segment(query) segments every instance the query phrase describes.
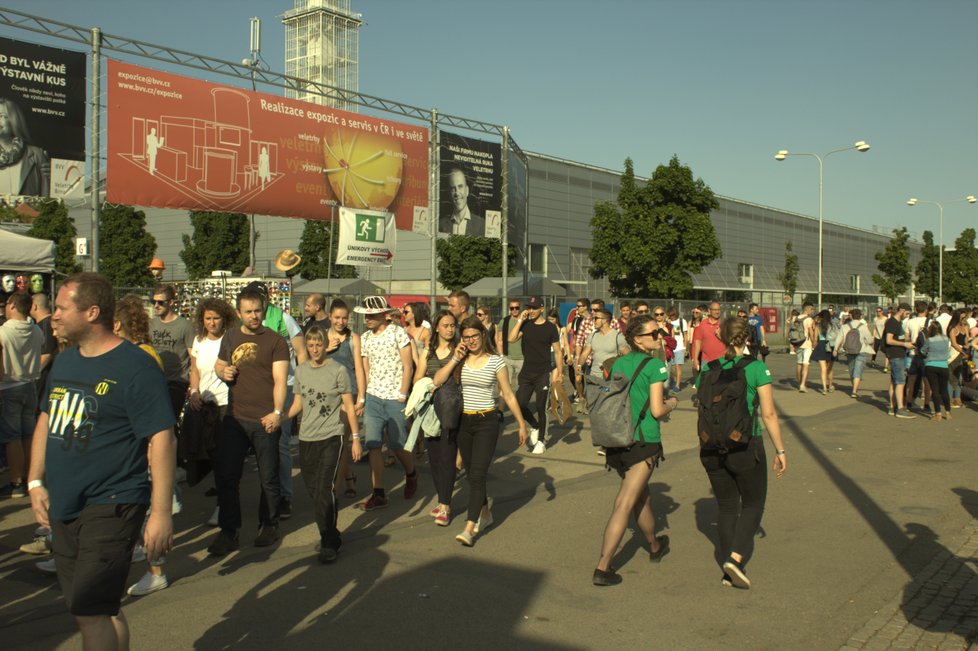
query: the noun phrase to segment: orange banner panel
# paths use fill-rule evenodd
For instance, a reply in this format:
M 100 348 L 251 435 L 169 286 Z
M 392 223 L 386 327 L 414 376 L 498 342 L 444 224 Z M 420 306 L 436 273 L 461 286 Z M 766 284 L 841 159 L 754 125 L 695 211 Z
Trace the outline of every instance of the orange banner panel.
M 211 83 L 111 60 L 108 64 L 108 138 L 107 201 L 130 205 L 260 214 L 309 219 L 329 219 L 331 205 L 394 212 L 398 230 L 411 230 L 415 206 L 428 206 L 428 129 L 357 114 L 296 100 Z

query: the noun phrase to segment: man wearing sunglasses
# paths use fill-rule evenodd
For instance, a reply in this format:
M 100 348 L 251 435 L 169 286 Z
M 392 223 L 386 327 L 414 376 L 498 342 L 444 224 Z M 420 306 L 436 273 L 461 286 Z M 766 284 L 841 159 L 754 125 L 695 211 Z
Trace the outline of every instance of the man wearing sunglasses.
M 524 357 L 524 364 L 518 378 L 519 385 L 516 397 L 527 425 L 530 445 L 534 454 L 543 454 L 545 450 L 545 438 L 547 418 L 546 410 L 551 380 L 551 352 L 556 363 L 555 382 L 562 382 L 563 361 L 560 346 L 560 336 L 556 325 L 547 320 L 542 299 L 532 295 L 524 303 L 525 310 L 519 314 L 509 333 L 510 344 L 522 340 L 522 350 Z M 530 408 L 530 398 L 536 393 L 536 418 Z
M 180 316 L 176 310 L 176 291 L 172 285 L 161 285 L 154 290 L 152 296 L 152 306 L 154 317 L 151 323 L 152 345 L 159 355 L 163 365 L 164 372 L 169 390 L 169 395 L 174 414 L 178 418 L 186 399 L 189 385 L 190 353 L 194 340 L 193 326 L 190 321 Z
M 504 356 L 510 373 L 511 385 L 516 386 L 516 381 L 523 365 L 522 345 L 520 341 L 510 342 L 508 336 L 513 322 L 517 319 L 521 310 L 520 301 L 516 299 L 509 299 L 508 304 L 508 312 L 497 325 L 495 340 L 496 350 Z

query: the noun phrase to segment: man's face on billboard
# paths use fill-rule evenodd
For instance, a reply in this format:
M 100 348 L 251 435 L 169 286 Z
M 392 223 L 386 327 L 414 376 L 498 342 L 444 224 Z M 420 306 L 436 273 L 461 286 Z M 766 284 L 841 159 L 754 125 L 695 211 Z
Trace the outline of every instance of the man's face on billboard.
M 449 183 L 454 212 L 461 212 L 466 206 L 469 190 L 464 174 L 456 170 L 450 174 Z

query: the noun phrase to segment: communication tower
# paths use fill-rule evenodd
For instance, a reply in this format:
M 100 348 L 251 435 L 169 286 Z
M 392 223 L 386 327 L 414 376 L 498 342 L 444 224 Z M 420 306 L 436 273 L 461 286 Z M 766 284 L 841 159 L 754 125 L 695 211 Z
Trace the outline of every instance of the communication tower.
M 358 91 L 358 31 L 362 23 L 362 14 L 351 12 L 351 0 L 294 0 L 294 8 L 283 15 L 283 22 L 286 31 L 285 58 L 285 71 L 288 75 L 354 92 Z M 357 104 L 322 96 L 306 89 L 287 89 L 285 96 L 349 111 L 357 111 Z

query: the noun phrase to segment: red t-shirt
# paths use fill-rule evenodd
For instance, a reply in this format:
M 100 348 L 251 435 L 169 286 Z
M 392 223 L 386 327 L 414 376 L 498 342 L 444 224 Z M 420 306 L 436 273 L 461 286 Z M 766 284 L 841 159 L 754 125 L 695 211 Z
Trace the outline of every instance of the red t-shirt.
M 711 323 L 709 318 L 705 318 L 699 325 L 694 328 L 692 341 L 695 343 L 697 340 L 701 341 L 700 356 L 700 361 L 704 364 L 719 358 L 725 354 L 726 347 L 719 338 L 719 321 Z

